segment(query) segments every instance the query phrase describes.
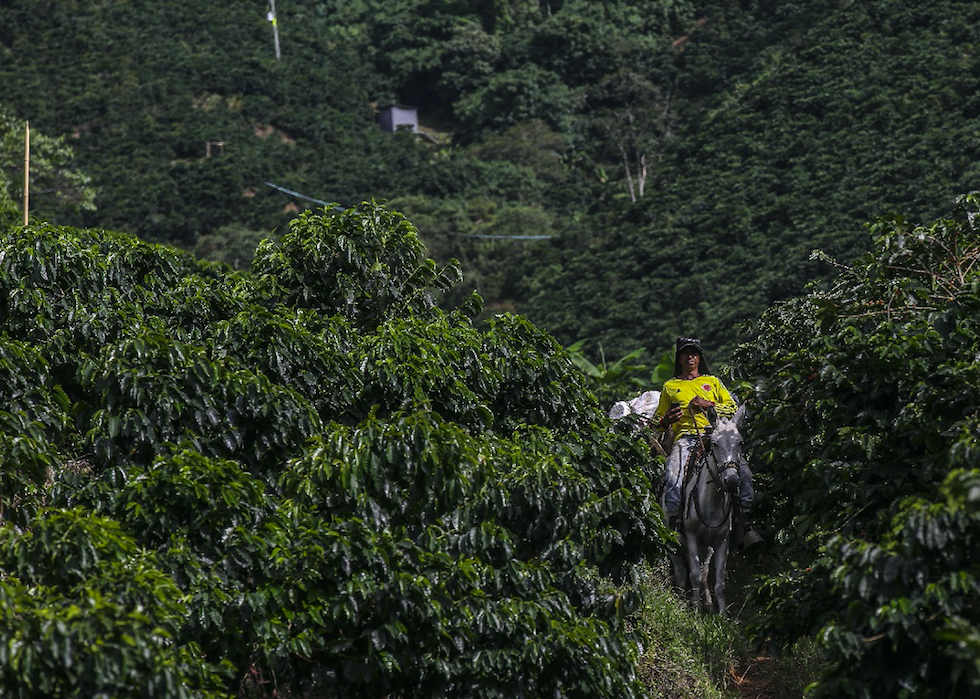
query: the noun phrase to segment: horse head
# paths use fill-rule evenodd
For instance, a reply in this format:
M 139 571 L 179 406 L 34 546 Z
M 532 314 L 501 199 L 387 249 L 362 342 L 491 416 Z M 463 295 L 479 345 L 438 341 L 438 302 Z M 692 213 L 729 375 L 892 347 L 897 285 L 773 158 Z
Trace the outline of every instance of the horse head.
M 745 406 L 740 406 L 732 418 L 718 417 L 714 420 L 710 436 L 710 451 L 716 470 L 713 474 L 727 491 L 732 493 L 736 492 L 739 484 L 738 466 L 742 458 L 742 438 L 740 430 L 744 416 Z

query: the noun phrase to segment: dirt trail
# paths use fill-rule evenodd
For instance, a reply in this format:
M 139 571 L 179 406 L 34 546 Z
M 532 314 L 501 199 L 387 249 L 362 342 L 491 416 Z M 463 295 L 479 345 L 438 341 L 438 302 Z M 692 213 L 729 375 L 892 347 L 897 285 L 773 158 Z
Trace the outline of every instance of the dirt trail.
M 733 681 L 740 696 L 744 699 L 779 699 L 780 695 L 770 687 L 769 676 L 774 658 L 764 655 L 759 655 L 749 659 L 745 665 L 734 673 Z

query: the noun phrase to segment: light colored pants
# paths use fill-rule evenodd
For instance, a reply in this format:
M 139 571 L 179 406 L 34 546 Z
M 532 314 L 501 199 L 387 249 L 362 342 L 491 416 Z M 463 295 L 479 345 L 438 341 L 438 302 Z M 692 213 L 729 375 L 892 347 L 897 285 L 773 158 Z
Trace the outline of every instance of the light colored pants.
M 664 510 L 668 517 L 677 515 L 680 510 L 685 467 L 688 461 L 691 450 L 695 447 L 699 438 L 695 436 L 681 436 L 676 439 L 666 463 L 664 491 Z M 746 460 L 743 456 L 739 463 L 739 500 L 743 511 L 747 512 L 751 507 L 754 497 L 754 491 L 752 483 L 752 473 Z

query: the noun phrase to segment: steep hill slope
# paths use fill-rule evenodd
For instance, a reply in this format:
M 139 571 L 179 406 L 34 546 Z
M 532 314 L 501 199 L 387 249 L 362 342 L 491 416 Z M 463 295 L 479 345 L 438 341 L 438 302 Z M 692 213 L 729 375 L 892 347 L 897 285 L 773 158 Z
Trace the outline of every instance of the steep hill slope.
M 721 11 L 688 38 L 679 57 L 684 116 L 662 159 L 662 176 L 639 203 L 554 253 L 547 275 L 538 276 L 543 286 L 525 309 L 561 337 L 602 337 L 622 350 L 653 338 L 660 348 L 673 333 L 700 333 L 722 348 L 731 345 L 733 327 L 773 300 L 791 297 L 823 270 L 808 257 L 818 247 L 846 263 L 871 245 L 863 224 L 880 215 L 897 214 L 922 222 L 952 209 L 956 195 L 976 188 L 980 175 L 976 154 L 980 148 L 980 58 L 973 40 L 980 28 L 980 8 L 969 2 L 946 2 L 919 8 L 886 1 L 866 3 L 806 3 L 785 10 Z
M 737 338 L 737 325 L 827 272 L 809 253 L 818 247 L 846 262 L 869 246 L 863 224 L 890 211 L 923 221 L 942 214 L 959 194 L 975 187 L 980 65 L 973 41 L 980 28 L 980 10 L 965 0 L 943 0 L 921 9 L 896 0 L 820 0 L 803 4 L 723 0 L 642 2 L 423 0 L 296 1 L 278 7 L 283 60 L 276 60 L 264 3 L 233 0 L 217 8 L 179 0 L 165 4 L 139 0 L 12 0 L 0 8 L 0 104 L 52 135 L 66 134 L 98 190 L 97 211 L 75 216 L 38 196 L 38 213 L 69 224 L 119 229 L 156 239 L 247 258 L 257 238 L 278 230 L 310 202 L 265 185 L 269 181 L 317 199 L 349 204 L 364 198 L 390 199 L 415 222 L 435 259 L 460 258 L 466 278 L 462 290 L 479 289 L 492 309 L 517 308 L 566 343 L 585 338 L 615 357 L 641 346 L 657 357 L 677 333 L 698 334 L 724 358 Z M 428 138 L 383 133 L 376 127 L 372 104 L 394 100 L 420 105 Z
M 332 44 L 328 34 L 317 34 L 329 21 L 297 17 L 289 28 L 288 61 L 275 60 L 271 31 L 260 3 L 236 1 L 212 5 L 188 2 L 6 2 L 2 12 L 2 94 L 0 100 L 49 132 L 70 134 L 81 164 L 97 178 L 99 210 L 74 224 L 115 228 L 170 241 L 190 243 L 201 234 L 230 223 L 268 230 L 289 220 L 288 199 L 261 184 L 268 179 L 301 191 L 313 185 L 314 196 L 343 202 L 381 187 L 377 181 L 358 181 L 365 169 L 350 164 L 382 155 L 371 150 L 392 144 L 375 131 L 364 69 L 352 46 Z

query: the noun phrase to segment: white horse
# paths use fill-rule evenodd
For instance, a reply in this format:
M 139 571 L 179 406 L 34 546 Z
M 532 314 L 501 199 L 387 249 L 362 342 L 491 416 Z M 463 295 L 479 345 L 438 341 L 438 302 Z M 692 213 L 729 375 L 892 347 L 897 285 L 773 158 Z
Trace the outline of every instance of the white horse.
M 739 485 L 739 464 L 742 459 L 742 442 L 741 431 L 746 407 L 740 406 L 732 418 L 716 417 L 708 437 L 706 453 L 691 462 L 682 493 L 682 525 L 679 534 L 681 549 L 672 558 L 675 585 L 682 589 L 689 585 L 693 600 L 705 609 L 713 609 L 712 590 L 719 614 L 723 613 L 727 604 L 725 594 L 725 574 L 733 520 L 733 509 Z M 617 401 L 609 411 L 609 418 L 618 419 L 634 414 L 653 420 L 661 396 L 659 391 L 648 391 L 629 401 Z M 657 439 L 651 439 L 651 446 L 666 457 L 665 451 Z M 713 589 L 709 584 L 713 576 Z
M 742 438 L 740 433 L 745 409 L 742 405 L 732 418 L 718 417 L 713 423 L 705 452 L 692 459 L 688 466 L 693 471 L 685 475 L 681 515 L 681 550 L 673 557 L 675 584 L 683 589 L 686 571 L 693 601 L 708 610 L 713 608 L 708 572 L 713 573 L 713 590 L 718 612 L 723 614 L 726 608 L 725 585 L 725 572 L 728 555 L 734 503 L 739 483 L 738 467 L 742 456 Z

